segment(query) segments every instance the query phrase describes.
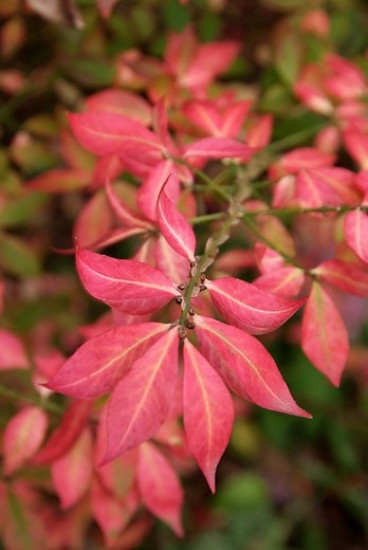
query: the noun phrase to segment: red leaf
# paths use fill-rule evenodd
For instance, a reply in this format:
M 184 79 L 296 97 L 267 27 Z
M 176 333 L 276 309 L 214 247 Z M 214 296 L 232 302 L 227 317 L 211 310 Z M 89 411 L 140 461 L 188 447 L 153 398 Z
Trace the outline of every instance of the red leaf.
M 178 536 L 182 536 L 183 532 L 180 515 L 183 501 L 183 494 L 181 485 L 175 472 L 172 467 L 162 454 L 157 450 L 155 446 L 147 442 L 141 445 L 139 449 L 138 478 L 138 484 L 142 499 L 144 504 L 151 513 L 168 524 Z
M 173 202 L 168 197 L 165 191 L 166 185 L 170 185 L 170 180 L 174 176 L 170 175 L 167 183 L 161 191 L 158 202 L 157 207 L 158 224 L 163 235 L 171 247 L 182 256 L 189 259 L 190 261 L 194 261 L 194 256 L 196 241 L 194 231 L 182 214 L 177 210 Z
M 80 398 L 90 398 L 102 395 L 112 390 L 119 380 L 129 369 L 139 356 L 144 354 L 169 326 L 161 323 L 143 323 L 114 328 L 104 331 L 86 342 L 69 358 L 48 383 L 47 387 L 64 394 Z
M 342 291 L 364 297 L 368 297 L 368 275 L 367 271 L 359 267 L 341 260 L 333 259 L 324 262 L 314 269 L 313 268 L 313 273 L 319 276 L 324 281 L 333 285 Z
M 137 120 L 123 115 L 109 112 L 93 110 L 81 113 L 69 113 L 68 118 L 75 135 L 82 145 L 87 149 L 98 155 L 125 154 L 131 152 L 150 152 L 154 151 L 161 152 L 165 150 L 153 132 L 149 130 Z
M 11 332 L 5 329 L 0 329 L 0 345 L 1 349 L 0 360 L 0 370 L 15 369 L 27 369 L 29 366 L 29 362 L 24 350 L 21 340 Z
M 93 471 L 93 443 L 91 431 L 88 427 L 85 427 L 72 447 L 60 458 L 51 464 L 51 471 L 53 483 L 57 494 L 61 501 L 61 506 L 63 510 L 72 506 L 81 499 L 88 489 Z
M 302 349 L 310 360 L 334 385 L 338 386 L 349 352 L 349 344 L 347 332 L 344 322 L 334 303 L 322 285 L 315 281 L 312 291 L 305 308 L 302 324 Z
M 129 449 L 145 441 L 154 435 L 164 423 L 169 411 L 175 386 L 178 364 L 178 331 L 174 329 L 167 332 L 143 355 L 136 361 L 128 372 L 119 382 L 113 392 L 109 402 L 106 416 L 107 430 L 107 441 L 104 461 L 107 462 L 115 458 Z
M 361 259 L 366 263 L 368 263 L 368 215 L 360 209 L 357 209 L 348 213 L 345 218 L 344 230 L 345 234 L 345 238 L 348 244 Z
M 159 271 L 144 263 L 131 260 L 122 260 L 95 253 L 82 249 L 77 249 L 76 256 L 78 273 L 85 288 L 93 297 L 122 312 L 137 314 L 151 313 L 167 304 L 177 293 L 173 284 Z
M 243 331 L 215 320 L 196 315 L 196 332 L 202 352 L 222 377 L 229 388 L 242 398 L 267 409 L 309 418 L 311 416 L 296 404 L 289 391 L 272 357 L 264 347 L 257 339 Z
M 72 446 L 85 426 L 90 414 L 92 403 L 90 400 L 83 400 L 81 401 L 74 401 L 67 409 L 58 426 L 51 435 L 45 445 L 38 454 L 34 457 L 33 461 L 38 464 L 51 463 L 65 454 Z
M 255 150 L 240 142 L 230 138 L 214 138 L 210 137 L 201 139 L 193 143 L 186 147 L 183 156 L 184 159 L 201 158 L 209 159 L 210 158 L 218 159 L 231 158 L 239 158 L 244 161 L 248 160 L 254 154 Z
M 255 286 L 242 280 L 228 277 L 206 282 L 209 291 L 214 304 L 226 321 L 253 334 L 261 334 L 275 330 L 291 317 L 305 302 L 305 299 L 292 300 L 269 294 L 259 289 Z
M 183 403 L 184 425 L 188 445 L 203 473 L 212 491 L 215 492 L 215 476 L 217 465 L 229 442 L 233 425 L 234 415 L 232 399 L 221 378 L 214 369 L 192 344 L 185 340 L 184 345 L 184 378 Z
M 48 424 L 48 419 L 46 413 L 40 408 L 33 406 L 28 406 L 17 413 L 8 423 L 4 431 L 3 440 L 4 474 L 11 475 L 30 458 L 35 455 L 45 436 Z

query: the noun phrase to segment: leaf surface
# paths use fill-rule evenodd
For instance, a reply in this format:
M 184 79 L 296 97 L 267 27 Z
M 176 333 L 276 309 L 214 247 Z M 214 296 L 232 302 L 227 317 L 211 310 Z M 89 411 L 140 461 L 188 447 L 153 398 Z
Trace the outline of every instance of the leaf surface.
M 168 524 L 178 536 L 182 536 L 183 532 L 180 515 L 183 501 L 183 492 L 176 473 L 168 461 L 153 444 L 146 442 L 140 446 L 139 451 L 138 474 L 138 484 L 140 493 L 144 504 L 151 513 Z
M 333 259 L 331 260 L 326 260 L 313 270 L 313 273 L 317 274 L 322 280 L 333 285 L 341 291 L 364 297 L 368 297 L 368 275 L 367 271 L 349 262 L 350 263 L 337 259 Z
M 310 360 L 335 386 L 339 385 L 340 380 L 343 369 L 346 363 L 349 351 L 349 343 L 347 331 L 343 320 L 339 312 L 334 303 L 322 285 L 315 281 L 311 293 L 305 308 L 302 324 L 302 349 Z
M 271 355 L 256 338 L 237 328 L 212 319 L 196 315 L 196 332 L 200 345 L 200 349 L 210 363 L 222 377 L 229 388 L 240 397 L 267 409 L 309 418 L 311 416 L 296 404 Z
M 8 423 L 4 431 L 3 442 L 4 474 L 9 476 L 13 473 L 37 452 L 46 434 L 48 423 L 48 419 L 45 411 L 35 406 L 28 406 L 23 409 L 14 415 Z
M 165 150 L 153 132 L 149 130 L 140 122 L 124 115 L 103 111 L 98 111 L 93 110 L 80 113 L 69 113 L 68 118 L 75 135 L 81 144 L 90 151 L 98 155 L 126 154 L 131 151 L 135 153 L 139 151 L 143 152 L 160 151 Z
M 167 330 L 168 326 L 161 323 L 143 323 L 117 327 L 106 330 L 84 343 L 61 367 L 46 386 L 51 389 L 70 396 L 80 398 L 90 398 L 102 395 L 112 390 L 119 380 L 129 369 L 137 358 L 145 353 L 148 348 Z
M 157 432 L 164 422 L 168 414 L 171 404 L 175 387 L 178 364 L 178 340 L 177 329 L 169 330 L 139 358 L 116 386 L 109 401 L 106 416 L 107 439 L 104 462 L 111 460 L 150 438 Z
M 171 176 L 169 176 L 167 183 L 161 191 L 157 205 L 157 214 L 159 227 L 163 235 L 169 244 L 177 253 L 194 262 L 194 256 L 196 241 L 194 231 L 182 214 L 177 209 L 174 203 L 170 200 L 165 191 L 166 185 L 170 185 Z
M 165 305 L 178 293 L 172 283 L 159 271 L 144 263 L 133 260 L 122 260 L 95 253 L 82 249 L 77 249 L 76 256 L 78 273 L 85 288 L 91 295 L 119 311 L 135 314 L 141 314 L 150 313 Z
M 221 378 L 205 358 L 189 341 L 185 339 L 184 346 L 184 378 L 183 401 L 184 426 L 188 445 L 203 473 L 212 491 L 215 492 L 215 476 L 217 465 L 229 442 L 233 425 L 234 413 L 232 399 L 229 392 Z
M 358 209 L 350 212 L 346 215 L 344 225 L 344 231 L 346 240 L 349 245 L 354 251 L 365 263 L 368 263 L 368 214 Z
M 74 444 L 69 451 L 51 465 L 51 473 L 53 482 L 56 492 L 60 499 L 62 510 L 72 506 L 81 499 L 88 489 L 93 471 L 93 462 L 92 458 L 93 444 L 92 434 L 89 428 L 85 427 Z
M 253 334 L 263 334 L 274 330 L 281 326 L 287 320 L 305 303 L 305 299 L 292 300 L 282 297 L 269 294 L 249 283 L 235 278 L 228 277 L 206 282 L 209 291 L 214 304 L 226 321 Z
M 70 404 L 63 416 L 58 426 L 50 436 L 45 445 L 33 459 L 36 464 L 42 464 L 51 463 L 59 458 L 67 452 L 72 446 L 84 428 L 90 414 L 92 406 L 92 401 L 86 400 L 76 400 Z

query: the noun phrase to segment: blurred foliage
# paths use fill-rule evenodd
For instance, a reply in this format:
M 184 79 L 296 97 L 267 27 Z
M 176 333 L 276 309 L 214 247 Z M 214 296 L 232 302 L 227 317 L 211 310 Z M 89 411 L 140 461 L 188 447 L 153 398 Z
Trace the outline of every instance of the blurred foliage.
M 243 42 L 243 58 L 232 69 L 226 79 L 262 89 L 260 110 L 276 114 L 275 138 L 280 139 L 300 130 L 317 125 L 321 119 L 296 103 L 290 89 L 303 63 L 319 58 L 324 46 L 312 35 L 307 43 L 302 43 L 293 25 L 311 3 L 304 0 L 217 0 L 191 0 L 185 5 L 173 0 L 122 0 L 116 6 L 110 19 L 102 20 L 92 0 L 80 0 L 79 6 L 86 25 L 82 30 L 50 23 L 30 11 L 18 11 L 16 1 L 0 7 L 1 40 L 0 103 L 1 138 L 4 147 L 0 159 L 0 262 L 3 272 L 10 280 L 4 324 L 30 337 L 52 318 L 54 339 L 66 352 L 74 347 L 76 340 L 67 336 L 79 325 L 97 316 L 98 306 L 83 301 L 71 256 L 55 256 L 52 246 L 70 246 L 72 223 L 87 193 L 83 190 L 65 196 L 47 197 L 40 193 L 28 193 L 23 182 L 53 167 L 64 165 L 57 136 L 65 125 L 65 110 L 77 109 L 87 94 L 114 84 L 116 56 L 127 49 L 136 48 L 150 55 L 162 55 L 168 32 L 180 30 L 192 22 L 203 41 L 235 38 Z M 180 541 L 164 526 L 157 523 L 141 549 L 182 550 L 365 550 L 368 546 L 368 377 L 351 361 L 340 389 L 332 388 L 287 337 L 285 331 L 273 345 L 272 351 L 292 391 L 302 406 L 314 414 L 312 422 L 252 408 L 237 419 L 231 444 L 219 467 L 217 494 L 212 498 L 199 472 L 184 479 L 186 491 L 185 519 L 186 537 Z M 328 9 L 331 19 L 331 29 L 327 40 L 341 54 L 355 59 L 368 74 L 368 64 L 365 52 L 368 46 L 368 2 L 345 0 L 313 1 L 314 5 Z M 55 276 L 67 276 L 46 291 L 33 278 L 42 270 Z M 367 324 L 355 342 L 361 346 L 368 346 L 368 328 Z

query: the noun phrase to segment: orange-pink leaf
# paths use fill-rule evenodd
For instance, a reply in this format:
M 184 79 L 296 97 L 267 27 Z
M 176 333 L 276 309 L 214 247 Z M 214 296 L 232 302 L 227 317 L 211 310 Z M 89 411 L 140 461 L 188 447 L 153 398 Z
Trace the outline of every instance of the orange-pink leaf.
M 185 339 L 184 346 L 184 378 L 183 401 L 184 427 L 188 445 L 203 473 L 212 491 L 215 492 L 215 475 L 218 463 L 229 442 L 233 425 L 234 415 L 232 399 L 229 392 L 221 378 L 205 358 L 189 341 Z

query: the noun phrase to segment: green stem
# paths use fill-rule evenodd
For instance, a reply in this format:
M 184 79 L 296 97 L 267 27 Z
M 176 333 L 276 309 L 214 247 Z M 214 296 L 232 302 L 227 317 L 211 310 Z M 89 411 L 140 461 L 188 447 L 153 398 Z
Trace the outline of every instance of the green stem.
M 49 401 L 44 400 L 41 396 L 26 395 L 22 393 L 18 392 L 0 384 L 0 395 L 13 399 L 26 402 L 55 413 L 62 414 L 64 410 L 58 405 Z

